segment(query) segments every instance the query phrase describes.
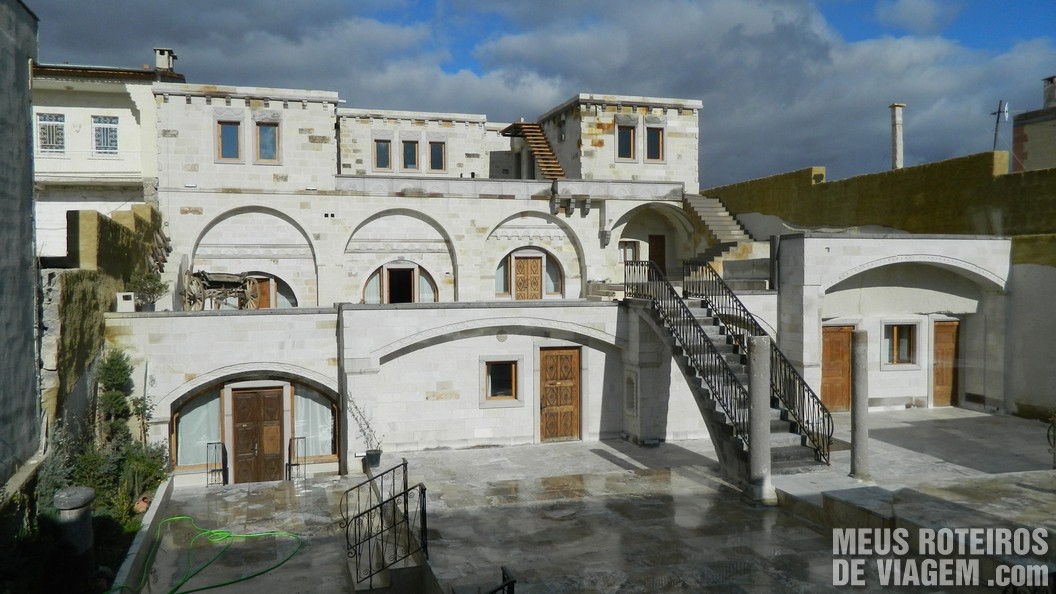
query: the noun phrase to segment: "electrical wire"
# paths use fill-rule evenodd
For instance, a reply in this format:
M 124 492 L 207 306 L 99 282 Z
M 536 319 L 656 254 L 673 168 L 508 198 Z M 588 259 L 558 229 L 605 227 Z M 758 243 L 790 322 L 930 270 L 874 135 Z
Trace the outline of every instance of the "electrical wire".
M 160 533 L 163 526 L 168 523 L 178 521 L 188 521 L 197 533 L 190 541 L 187 552 L 188 572 L 182 577 L 168 590 L 169 594 L 187 594 L 222 587 L 249 580 L 269 572 L 283 565 L 295 556 L 305 544 L 303 538 L 296 534 L 283 531 L 270 531 L 255 533 L 241 534 L 222 529 L 202 529 L 191 516 L 173 516 L 160 521 L 155 530 L 154 541 L 143 566 L 142 576 L 138 585 L 134 588 L 127 585 L 120 585 L 108 590 L 107 594 L 116 593 L 125 590 L 138 593 L 143 589 L 161 543 Z M 235 579 L 181 591 L 180 588 L 220 558 L 230 547 L 235 539 L 249 539 L 269 536 L 293 538 L 298 544 L 284 559 L 261 570 Z M 218 552 L 202 564 L 192 568 L 191 563 L 194 544 L 203 537 L 210 543 L 227 543 Z

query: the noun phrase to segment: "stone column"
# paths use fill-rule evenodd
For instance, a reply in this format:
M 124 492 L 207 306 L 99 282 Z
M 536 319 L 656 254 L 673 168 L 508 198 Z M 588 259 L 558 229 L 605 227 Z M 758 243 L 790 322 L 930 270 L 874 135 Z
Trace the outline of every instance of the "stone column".
M 58 523 L 63 541 L 72 553 L 71 566 L 75 568 L 76 575 L 69 577 L 69 583 L 86 583 L 95 571 L 94 548 L 94 539 L 92 521 L 92 503 L 95 497 L 94 489 L 81 486 L 64 488 L 55 494 L 53 502 L 58 512 Z
M 894 103 L 889 106 L 891 113 L 891 168 L 894 170 L 903 168 L 903 118 L 902 113 L 907 104 L 899 103 Z
M 777 505 L 777 499 L 771 479 L 770 416 L 770 371 L 771 355 L 770 338 L 766 336 L 749 337 L 749 399 L 750 403 L 749 424 L 749 491 L 748 495 L 753 502 L 763 505 Z
M 867 481 L 871 480 L 868 468 L 868 441 L 869 437 L 868 418 L 868 333 L 863 330 L 855 330 L 852 334 L 852 373 L 851 432 L 852 450 L 850 476 L 862 481 Z

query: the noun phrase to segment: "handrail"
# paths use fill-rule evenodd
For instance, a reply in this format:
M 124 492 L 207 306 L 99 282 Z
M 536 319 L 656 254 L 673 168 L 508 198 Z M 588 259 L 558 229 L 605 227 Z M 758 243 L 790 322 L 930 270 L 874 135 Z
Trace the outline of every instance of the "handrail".
M 341 524 L 342 528 L 347 528 L 354 516 L 366 508 L 372 507 L 378 501 L 386 497 L 386 480 L 389 486 L 388 494 L 397 492 L 398 473 L 402 475 L 402 483 L 401 490 L 406 491 L 408 487 L 407 461 L 404 457 L 400 463 L 380 473 L 371 475 L 344 491 L 339 504 L 339 508 L 342 518 Z M 351 507 L 353 493 L 356 498 L 354 512 Z M 381 486 L 375 493 L 375 484 Z
M 355 560 L 355 582 L 369 580 L 369 587 L 373 588 L 373 577 L 386 569 L 419 552 L 428 558 L 427 529 L 426 488 L 423 483 L 418 483 L 379 501 L 353 515 L 344 527 L 348 557 Z
M 222 442 L 208 442 L 206 445 L 206 475 L 207 486 L 218 485 L 225 485 L 227 482 L 226 448 Z
M 625 293 L 628 297 L 648 299 L 685 353 L 691 365 L 704 380 L 713 396 L 729 419 L 733 427 L 734 436 L 742 440 L 745 445 L 749 445 L 749 401 L 747 390 L 730 367 L 724 356 L 716 347 L 682 299 L 655 263 L 648 261 L 625 262 Z
M 294 436 L 289 438 L 288 451 L 288 458 L 286 475 L 287 480 L 302 479 L 306 478 L 307 455 L 306 454 L 306 437 L 302 436 Z
M 829 464 L 833 431 L 834 427 L 831 414 L 818 396 L 810 387 L 799 372 L 772 340 L 771 345 L 771 391 L 781 402 L 792 418 L 799 433 L 807 437 L 816 453 L 818 460 Z M 768 334 L 710 263 L 702 259 L 684 260 L 684 273 L 683 296 L 702 299 L 738 345 L 745 347 L 746 336 L 767 336 Z

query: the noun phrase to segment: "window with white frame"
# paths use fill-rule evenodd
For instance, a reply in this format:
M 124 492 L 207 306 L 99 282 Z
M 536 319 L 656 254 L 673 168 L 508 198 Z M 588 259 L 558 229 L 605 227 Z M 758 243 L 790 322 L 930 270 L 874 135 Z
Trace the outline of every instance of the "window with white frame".
M 221 441 L 221 402 L 219 390 L 212 390 L 193 399 L 177 411 L 175 418 L 175 462 L 177 466 L 191 466 L 207 464 L 207 444 Z
M 108 155 L 116 155 L 118 152 L 118 122 L 119 118 L 116 116 L 92 116 L 92 124 L 94 143 L 94 151 L 97 154 Z
M 884 363 L 893 365 L 902 364 L 913 364 L 917 363 L 916 352 L 917 324 L 885 324 L 883 341 Z
M 65 151 L 65 118 L 64 114 L 49 113 L 38 113 L 37 117 L 38 135 L 38 150 L 43 153 L 61 153 Z

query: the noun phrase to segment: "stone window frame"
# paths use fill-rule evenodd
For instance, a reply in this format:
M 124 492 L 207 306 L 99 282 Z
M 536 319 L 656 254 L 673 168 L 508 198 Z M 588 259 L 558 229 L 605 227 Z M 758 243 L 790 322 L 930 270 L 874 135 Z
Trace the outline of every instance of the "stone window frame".
M 254 163 L 264 165 L 282 165 L 282 134 L 280 121 L 254 121 Z M 260 131 L 262 127 L 275 127 L 275 159 L 262 159 L 260 156 Z
M 375 137 L 371 139 L 371 155 L 372 171 L 389 172 L 394 171 L 393 162 L 393 155 L 392 146 L 394 142 L 392 138 L 385 138 Z M 382 167 L 378 165 L 378 143 L 383 143 L 381 142 L 387 143 L 389 148 L 388 151 L 388 167 Z
M 429 172 L 447 172 L 447 150 L 446 141 L 442 140 L 427 140 L 428 150 L 428 161 L 427 166 Z M 432 149 L 434 145 L 440 145 L 441 149 L 441 168 L 434 168 L 432 158 Z
M 493 408 L 515 408 L 524 407 L 526 403 L 525 380 L 526 373 L 525 358 L 524 354 L 504 354 L 500 355 L 480 355 L 479 360 L 479 395 L 478 408 L 482 409 Z M 488 382 L 487 373 L 489 363 L 508 363 L 514 363 L 514 380 L 515 398 L 490 398 L 487 393 L 487 386 Z
M 637 162 L 637 126 L 633 125 L 616 124 L 615 128 L 616 134 L 616 139 L 614 145 L 615 162 L 633 163 Z M 624 129 L 630 130 L 631 135 L 630 140 L 630 149 L 631 153 L 629 157 L 622 157 L 620 154 L 620 132 Z
M 216 117 L 215 122 L 215 143 L 216 147 L 214 156 L 216 163 L 230 163 L 241 164 L 245 162 L 245 153 L 243 149 L 243 118 L 227 117 Z M 226 158 L 222 156 L 223 152 L 222 132 L 224 124 L 229 125 L 233 124 L 239 128 L 236 136 L 238 148 L 238 156 L 234 158 Z
M 401 138 L 399 144 L 401 152 L 400 157 L 400 171 L 405 172 L 417 172 L 421 170 L 421 141 L 417 138 Z M 406 147 L 409 143 L 414 145 L 414 166 L 410 167 L 406 166 Z
M 567 273 L 559 258 L 548 250 L 539 246 L 525 245 L 511 250 L 498 260 L 495 267 L 496 273 L 504 260 L 506 264 L 507 286 L 508 291 L 503 293 L 495 292 L 495 297 L 499 299 L 526 302 L 549 300 L 564 299 L 567 286 Z M 541 272 L 544 285 L 540 299 L 516 300 L 515 271 L 515 258 L 541 258 Z M 559 276 L 559 290 L 555 292 L 549 292 L 545 290 L 545 277 L 547 273 L 547 265 L 551 262 L 556 266 Z
M 891 319 L 882 319 L 881 324 L 878 349 L 880 357 L 880 364 L 881 370 L 903 371 L 916 370 L 921 368 L 921 320 L 917 319 L 895 318 Z M 888 327 L 908 326 L 912 328 L 912 335 L 910 344 L 911 352 L 911 360 L 906 362 L 889 361 L 888 356 L 892 354 L 891 348 L 897 349 L 897 343 L 893 340 L 891 345 L 886 351 L 883 345 Z
M 645 125 L 645 132 L 643 158 L 646 163 L 666 163 L 666 127 L 659 125 Z M 659 158 L 654 159 L 649 157 L 649 136 L 651 130 L 657 130 L 659 133 Z

